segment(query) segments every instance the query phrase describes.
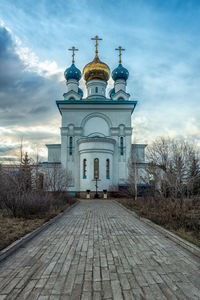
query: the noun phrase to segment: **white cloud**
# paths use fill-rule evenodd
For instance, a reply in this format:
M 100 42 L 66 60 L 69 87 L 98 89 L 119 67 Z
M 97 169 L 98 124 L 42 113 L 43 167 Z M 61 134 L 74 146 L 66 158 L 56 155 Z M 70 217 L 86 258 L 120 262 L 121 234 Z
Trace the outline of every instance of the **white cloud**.
M 16 53 L 18 54 L 20 59 L 23 61 L 26 66 L 27 71 L 34 72 L 35 72 L 42 76 L 47 77 L 54 75 L 59 75 L 59 78 L 61 82 L 63 79 L 63 74 L 64 70 L 63 69 L 58 67 L 56 61 L 50 61 L 46 60 L 44 61 L 40 61 L 39 57 L 27 47 L 21 47 L 21 43 L 18 41 L 16 49 Z
M 158 136 L 183 136 L 195 141 L 199 141 L 199 131 L 200 125 L 198 120 L 200 115 L 199 102 L 200 58 L 199 43 L 197 32 L 198 26 L 194 26 L 197 15 L 194 11 L 180 9 L 177 19 L 176 13 L 168 11 L 168 3 L 160 5 L 158 9 L 144 1 L 127 1 L 125 6 L 119 1 L 113 6 L 112 0 L 102 5 L 102 1 L 93 3 L 86 1 L 69 3 L 65 1 L 60 1 L 49 3 L 45 1 L 41 1 L 35 9 L 33 15 L 27 3 L 9 3 L 5 0 L 3 13 L 7 24 L 12 24 L 12 28 L 22 41 L 18 39 L 16 49 L 20 58 L 26 65 L 27 70 L 38 74 L 45 78 L 50 78 L 55 75 L 59 81 L 63 81 L 63 74 L 64 68 L 59 67 L 71 64 L 71 54 L 67 59 L 65 50 L 75 44 L 80 50 L 76 58 L 78 68 L 93 60 L 94 46 L 89 39 L 97 32 L 103 39 L 99 46 L 100 58 L 114 68 L 117 64 L 117 57 L 114 53 L 115 47 L 119 44 L 126 48 L 123 58 L 124 66 L 128 68 L 130 75 L 127 85 L 127 90 L 131 95 L 131 99 L 138 98 L 138 104 L 133 114 L 133 127 L 134 139 L 139 143 L 148 143 Z M 33 99 L 28 98 L 29 93 L 21 93 L 19 99 L 23 104 L 17 113 L 21 112 L 22 118 L 15 120 L 15 114 L 5 116 L 13 121 L 13 127 L 4 129 L 13 131 L 15 135 L 25 134 L 33 150 L 36 146 L 36 133 L 38 132 L 38 144 L 44 145 L 46 140 L 44 136 L 46 133 L 50 141 L 48 134 L 54 128 L 51 124 L 51 116 L 56 119 L 57 108 L 54 102 L 55 95 L 61 98 L 65 88 L 64 82 L 58 87 L 57 80 L 53 92 L 48 90 L 48 86 L 40 93 L 35 91 Z M 31 108 L 29 114 L 25 111 L 26 101 L 23 102 L 23 95 L 30 102 L 26 105 L 31 107 L 31 100 L 34 106 L 40 102 L 44 103 L 43 112 L 40 106 L 33 116 Z M 52 142 L 59 140 L 59 116 L 57 113 L 57 121 L 55 133 L 51 138 Z M 33 127 L 34 120 L 38 115 L 37 111 L 40 111 L 39 118 L 46 125 Z M 79 84 L 86 96 L 86 88 L 82 78 Z M 107 90 L 111 89 L 113 85 L 113 80 L 109 80 Z M 43 115 L 50 106 L 51 108 L 47 118 Z M 14 124 L 20 124 L 21 132 L 15 128 Z M 29 121 L 28 128 L 24 124 L 26 116 Z M 93 25 L 89 26 L 91 15 L 93 16 Z M 185 22 L 191 17 L 191 13 L 194 17 L 190 22 Z M 16 14 L 12 14 L 13 6 L 16 10 Z M 125 13 L 121 13 L 122 4 Z M 35 28 L 41 28 L 36 33 Z M 40 90 L 43 88 L 36 83 Z M 54 82 L 49 81 L 49 85 Z

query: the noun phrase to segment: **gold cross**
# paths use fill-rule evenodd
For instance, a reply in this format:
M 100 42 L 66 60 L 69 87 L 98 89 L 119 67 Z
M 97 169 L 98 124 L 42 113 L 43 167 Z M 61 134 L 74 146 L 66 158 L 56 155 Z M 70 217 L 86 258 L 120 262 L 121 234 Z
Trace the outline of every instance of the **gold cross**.
M 79 49 L 77 49 L 73 46 L 71 49 L 67 49 L 70 51 L 74 51 L 72 53 L 72 64 L 74 64 L 75 60 L 74 62 L 75 52 L 75 51 L 79 51 Z
M 92 40 L 96 40 L 96 46 L 95 44 L 96 49 L 95 54 L 95 58 L 98 58 L 98 41 L 101 40 L 103 40 L 97 36 L 99 35 L 97 35 L 93 38 L 90 39 Z
M 119 52 L 119 64 L 121 64 L 121 57 L 122 53 L 121 52 L 126 50 L 124 49 L 123 49 L 120 45 L 119 47 L 114 50 L 120 51 Z

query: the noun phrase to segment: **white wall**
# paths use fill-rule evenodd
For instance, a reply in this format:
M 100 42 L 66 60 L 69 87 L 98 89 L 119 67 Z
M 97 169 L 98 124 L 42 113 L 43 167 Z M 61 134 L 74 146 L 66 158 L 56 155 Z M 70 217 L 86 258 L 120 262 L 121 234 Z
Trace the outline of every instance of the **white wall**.
M 99 134 L 105 136 L 109 136 L 109 128 L 107 122 L 102 118 L 98 117 L 94 117 L 92 118 L 91 118 L 85 123 L 84 130 L 83 129 L 84 136 L 94 135 L 94 136 Z
M 85 191 L 88 189 L 94 191 L 96 182 L 94 179 L 94 159 L 97 158 L 99 159 L 99 171 L 98 190 L 101 191 L 105 189 L 109 190 L 110 186 L 113 185 L 113 157 L 115 140 L 111 139 L 97 138 L 93 139 L 91 138 L 87 138 L 79 141 L 80 163 L 80 190 Z M 109 159 L 110 163 L 110 179 L 106 178 L 106 160 Z M 86 159 L 87 166 L 86 169 L 86 178 L 83 178 L 83 160 Z
M 48 162 L 61 162 L 61 144 L 54 144 L 50 145 L 46 145 L 48 149 Z
M 125 105 L 121 104 L 116 106 L 111 104 L 90 104 L 84 103 L 84 105 L 79 104 L 73 105 L 62 105 L 60 106 L 62 113 L 62 129 L 61 127 L 62 144 L 61 161 L 63 166 L 72 171 L 73 179 L 73 186 L 69 189 L 78 191 L 80 190 L 85 191 L 88 189 L 95 190 L 95 181 L 93 181 L 93 161 L 97 156 L 100 160 L 100 173 L 99 190 L 108 189 L 112 185 L 117 185 L 120 183 L 125 183 L 128 175 L 128 171 L 127 162 L 128 164 L 131 148 L 131 137 L 132 133 L 131 122 L 131 114 L 133 105 Z M 89 153 L 85 153 L 83 158 L 83 151 L 81 154 L 77 142 L 88 136 L 98 136 L 96 135 L 110 137 L 116 142 L 113 146 L 112 154 L 107 152 L 107 145 L 104 145 L 104 149 L 100 151 L 90 144 L 91 149 L 93 149 L 93 153 L 87 149 Z M 82 162 L 85 157 L 91 169 L 91 173 L 87 179 L 83 179 Z M 104 164 L 106 164 L 106 158 L 110 158 L 111 168 L 111 179 L 106 179 L 106 168 Z M 69 156 L 68 151 L 69 136 L 72 136 L 74 145 L 72 156 Z M 124 155 L 120 156 L 120 136 L 124 136 Z
M 125 92 L 126 92 L 126 81 L 121 79 L 120 81 L 120 79 L 116 81 L 114 85 L 115 89 L 115 93 L 116 93 L 121 90 Z
M 90 98 L 95 98 L 93 97 L 101 98 L 105 98 L 105 94 L 106 90 L 107 82 L 99 79 L 93 79 L 86 82 L 87 92 L 87 97 Z
M 101 105 L 99 108 L 96 104 L 94 109 L 94 105 L 89 105 L 85 104 L 85 106 L 76 104 L 75 107 L 71 108 L 67 110 L 68 105 L 67 104 L 66 110 L 62 109 L 62 127 L 68 127 L 70 123 L 71 124 L 78 127 L 82 126 L 82 123 L 85 118 L 89 115 L 93 115 L 94 113 L 94 118 L 98 112 L 99 113 L 103 115 L 110 120 L 111 124 L 111 127 L 117 127 L 121 124 L 123 124 L 127 127 L 131 127 L 131 109 L 126 109 L 128 110 L 123 109 L 123 105 L 117 105 L 117 107 L 115 107 L 111 105 Z

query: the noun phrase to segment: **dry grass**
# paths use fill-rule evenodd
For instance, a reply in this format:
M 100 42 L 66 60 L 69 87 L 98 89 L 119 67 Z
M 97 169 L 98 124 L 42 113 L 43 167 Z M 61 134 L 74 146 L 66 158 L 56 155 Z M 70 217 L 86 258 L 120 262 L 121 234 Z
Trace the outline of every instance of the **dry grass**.
M 173 228 L 171 231 L 187 241 L 192 243 L 199 247 L 200 247 L 200 238 L 198 239 L 196 235 L 195 236 L 194 232 L 189 231 L 187 232 L 183 229 L 185 228 L 181 228 L 177 230 L 173 230 Z
M 149 219 L 155 223 L 162 226 L 167 229 L 171 231 L 190 242 L 194 243 L 195 245 L 200 246 L 200 203 L 199 199 L 193 199 L 189 200 L 187 199 L 184 201 L 182 206 L 180 206 L 179 200 L 175 201 L 171 201 L 170 199 L 165 199 L 161 201 L 157 201 L 152 197 L 145 198 L 138 198 L 137 202 L 132 199 L 123 198 L 115 199 L 129 209 L 134 211 L 140 216 Z
M 8 215 L 7 213 L 0 210 L 0 250 L 1 250 L 9 245 L 13 242 L 30 232 L 31 232 L 42 225 L 44 223 L 57 215 L 66 209 L 70 205 L 68 204 L 64 205 L 64 206 L 57 208 L 52 207 L 49 211 L 44 214 L 38 215 L 36 215 L 30 218 L 15 218 Z

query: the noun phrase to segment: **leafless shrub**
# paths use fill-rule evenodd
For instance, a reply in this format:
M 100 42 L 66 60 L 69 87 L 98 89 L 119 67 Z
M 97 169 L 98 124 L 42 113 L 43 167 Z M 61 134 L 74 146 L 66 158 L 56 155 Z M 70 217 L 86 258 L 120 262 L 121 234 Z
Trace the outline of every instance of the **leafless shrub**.
M 17 204 L 16 217 L 23 217 L 25 218 L 34 215 L 41 214 L 47 212 L 48 212 L 49 209 L 52 201 L 48 194 L 43 191 L 33 191 L 31 192 L 25 192 L 18 200 Z
M 153 197 L 141 197 L 136 199 L 138 200 L 125 198 L 120 200 L 120 202 L 129 208 L 133 209 L 141 216 L 149 219 L 158 224 L 170 229 L 176 230 L 183 229 L 186 231 L 191 231 L 196 237 L 200 238 L 199 234 L 200 230 L 200 198 L 197 198 L 194 203 L 194 199 L 184 199 L 182 205 L 180 199 L 175 200 L 170 198 L 166 199 L 162 198 L 158 201 Z
M 1 183 L 0 190 L 0 208 L 5 209 L 11 214 L 15 217 L 25 217 L 29 215 L 36 214 L 40 212 L 48 211 L 50 203 L 50 200 L 47 194 L 43 191 L 31 191 L 30 189 L 26 190 L 26 185 L 27 181 L 23 182 L 22 177 L 17 174 L 12 174 L 5 172 L 3 175 L 3 179 Z
M 71 173 L 68 171 L 64 169 L 63 169 L 61 165 L 56 163 L 52 163 L 45 171 L 45 186 L 46 190 L 54 192 L 59 192 L 66 191 L 67 189 L 70 185 L 72 180 Z
M 63 206 L 67 203 L 71 204 L 73 202 L 70 197 L 65 194 L 61 198 L 62 190 L 66 189 L 69 184 L 70 180 L 69 174 L 59 167 L 54 165 L 50 172 L 46 182 L 48 184 L 48 188 L 59 193 L 60 193 L 59 197 L 50 197 L 47 191 L 41 189 L 42 185 L 40 183 L 38 179 L 40 174 L 35 166 L 31 165 L 27 153 L 26 153 L 20 165 L 16 166 L 0 166 L 0 209 L 6 210 L 15 217 L 27 217 L 33 215 L 42 214 L 48 211 L 51 205 L 55 205 L 55 207 L 59 207 Z M 32 171 L 33 167 L 36 171 L 34 175 Z M 33 180 L 35 180 L 35 184 L 33 184 Z
M 76 199 L 67 192 L 65 191 L 56 191 L 58 192 L 53 192 L 51 193 L 52 199 L 52 203 L 55 208 L 63 207 L 64 206 L 68 204 L 71 205 L 75 203 L 76 201 Z
M 135 183 L 137 179 L 137 174 L 135 168 L 136 165 L 133 163 L 129 165 L 130 172 L 129 173 L 129 191 L 132 191 L 132 200 L 124 199 L 126 205 L 136 210 L 140 215 L 150 219 L 159 224 L 175 230 L 182 228 L 186 231 L 193 231 L 199 238 L 200 224 L 200 163 L 199 154 L 195 146 L 188 143 L 188 142 L 161 137 L 154 141 L 147 149 L 148 166 L 146 169 L 146 177 L 142 179 L 148 184 L 152 185 L 154 188 L 153 195 L 150 194 L 145 197 L 135 198 Z

